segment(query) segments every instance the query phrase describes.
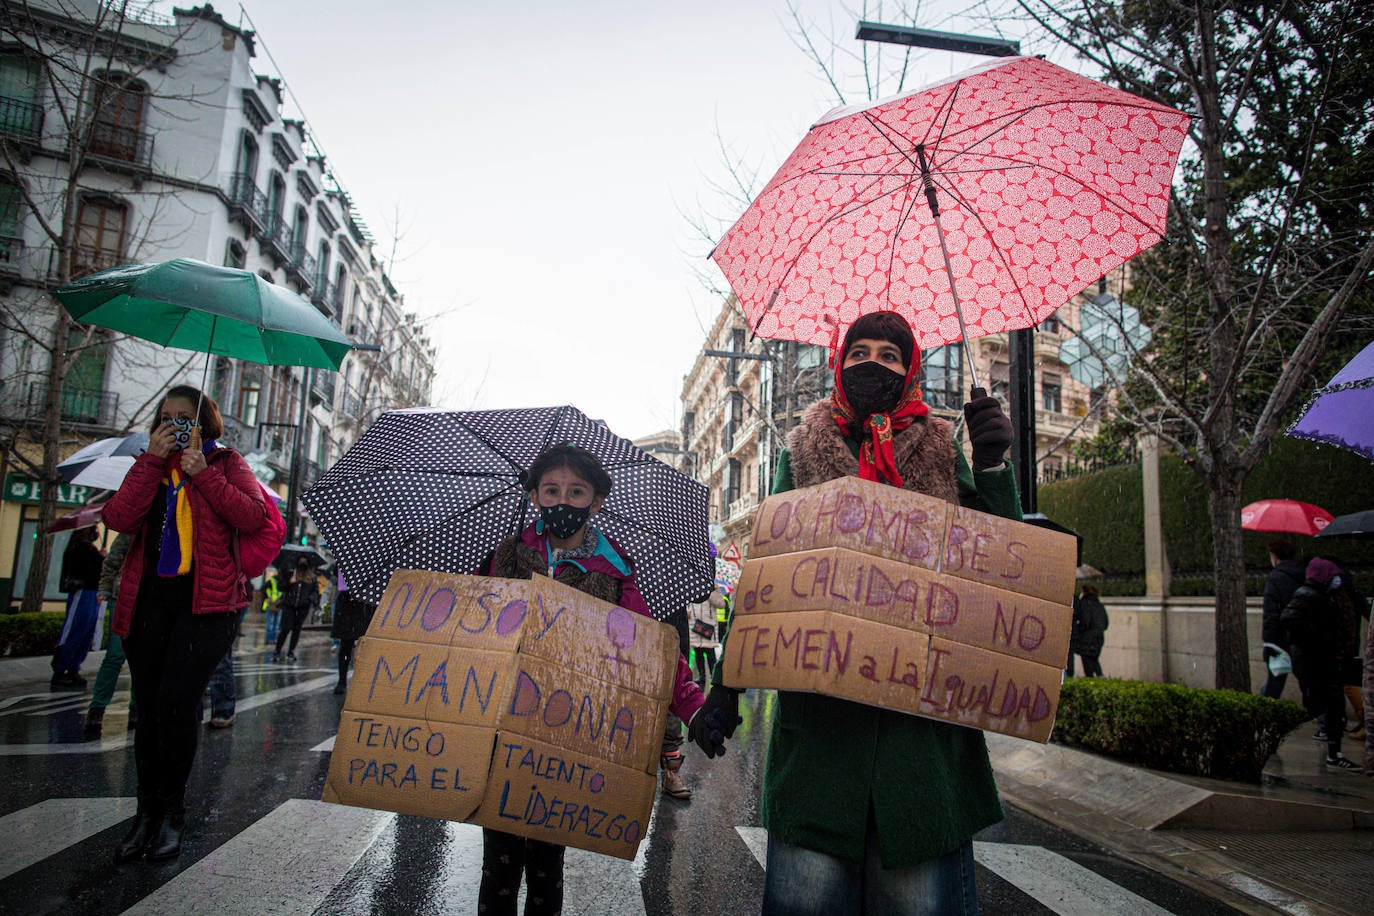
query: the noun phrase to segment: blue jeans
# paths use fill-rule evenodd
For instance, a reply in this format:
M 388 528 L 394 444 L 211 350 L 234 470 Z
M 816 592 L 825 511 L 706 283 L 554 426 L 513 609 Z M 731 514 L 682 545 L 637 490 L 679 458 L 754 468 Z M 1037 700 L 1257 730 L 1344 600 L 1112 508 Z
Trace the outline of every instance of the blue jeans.
M 236 706 L 236 690 L 233 667 L 233 644 L 218 662 L 211 676 L 209 686 L 212 718 L 228 719 L 234 715 Z M 246 606 L 238 612 L 237 633 L 247 610 Z
M 282 614 L 281 609 L 269 609 L 266 613 L 266 629 L 264 642 L 268 645 L 274 645 L 278 635 L 280 622 Z
M 885 870 L 881 865 L 876 834 L 870 814 L 864 863 L 853 862 L 804 848 L 786 845 L 769 837 L 762 913 L 766 916 L 861 916 L 904 916 L 962 914 L 973 916 L 979 912 L 972 841 L 938 858 L 905 869 Z

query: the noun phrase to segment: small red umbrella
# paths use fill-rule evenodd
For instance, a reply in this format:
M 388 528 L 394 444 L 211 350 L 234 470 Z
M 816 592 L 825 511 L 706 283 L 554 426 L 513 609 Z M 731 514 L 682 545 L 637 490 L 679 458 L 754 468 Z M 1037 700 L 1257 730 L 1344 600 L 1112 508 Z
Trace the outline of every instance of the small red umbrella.
M 1253 531 L 1316 535 L 1333 520 L 1332 514 L 1315 505 L 1288 499 L 1259 500 L 1245 506 L 1241 512 L 1242 529 Z
M 94 526 L 102 520 L 102 515 L 105 502 L 84 505 L 66 515 L 59 518 L 47 529 L 48 533 L 54 533 L 66 530 L 72 530 Z
M 759 337 L 833 346 L 840 330 L 864 313 L 895 310 L 911 323 L 920 349 L 1040 323 L 1085 287 L 1163 237 L 1174 168 L 1190 122 L 1187 114 L 1089 79 L 1035 57 L 1017 57 L 981 66 L 895 99 L 834 110 L 817 122 L 712 253 Z

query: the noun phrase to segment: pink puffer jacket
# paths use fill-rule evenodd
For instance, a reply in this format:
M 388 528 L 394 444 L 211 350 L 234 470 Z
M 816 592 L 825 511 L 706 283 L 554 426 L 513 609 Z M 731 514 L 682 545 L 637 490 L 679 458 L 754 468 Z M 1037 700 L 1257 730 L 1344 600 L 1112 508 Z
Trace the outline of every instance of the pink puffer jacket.
M 253 532 L 265 524 L 266 508 L 259 484 L 244 459 L 231 448 L 214 448 L 207 456 L 207 467 L 188 481 L 193 529 L 193 613 L 216 613 L 236 611 L 249 603 L 248 584 L 237 565 L 232 542 L 234 531 Z M 158 549 L 159 545 L 145 545 L 145 522 L 163 480 L 164 460 L 145 452 L 139 456 L 117 492 L 107 501 L 102 516 L 107 527 L 133 536 L 121 576 L 110 630 L 122 637 L 129 633 L 145 567 L 145 549 Z

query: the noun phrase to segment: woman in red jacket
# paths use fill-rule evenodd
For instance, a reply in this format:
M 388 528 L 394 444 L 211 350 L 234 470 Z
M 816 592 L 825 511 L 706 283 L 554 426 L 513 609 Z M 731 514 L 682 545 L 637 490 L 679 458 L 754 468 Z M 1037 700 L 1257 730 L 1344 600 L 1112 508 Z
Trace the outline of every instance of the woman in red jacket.
M 149 444 L 105 507 L 104 524 L 133 538 L 122 570 L 111 628 L 122 640 L 132 676 L 132 690 L 141 716 L 134 743 L 138 783 L 138 807 L 133 826 L 114 852 L 117 863 L 144 856 L 153 862 L 178 856 L 184 827 L 184 794 L 196 751 L 200 701 L 214 667 L 233 643 L 238 609 L 249 603 L 248 585 L 239 568 L 232 541 L 236 532 L 255 532 L 266 521 L 266 507 L 258 482 L 240 454 L 215 442 L 224 427 L 216 403 L 191 386 L 175 386 L 166 393 L 154 416 Z

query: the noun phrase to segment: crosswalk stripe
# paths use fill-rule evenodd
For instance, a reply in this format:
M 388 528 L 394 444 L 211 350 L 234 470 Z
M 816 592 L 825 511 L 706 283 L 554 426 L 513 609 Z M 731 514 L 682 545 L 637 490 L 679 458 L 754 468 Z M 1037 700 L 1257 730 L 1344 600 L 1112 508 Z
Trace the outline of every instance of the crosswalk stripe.
M 755 859 L 761 867 L 766 867 L 767 829 L 760 827 L 751 827 L 737 826 L 736 830 L 743 840 Z
M 116 797 L 112 798 L 61 798 L 49 799 L 0 818 L 0 879 L 5 878 L 43 859 L 132 817 L 137 807 L 135 798 Z
M 63 743 L 0 744 L 0 757 L 100 753 L 122 749 L 132 743 L 133 735 L 127 732 L 104 736 L 98 741 Z M 236 702 L 236 714 L 316 690 L 336 682 L 336 676 L 330 675 L 308 680 L 244 698 Z
M 312 913 L 397 815 L 301 799 L 290 799 L 124 912 L 152 916 L 204 914 L 208 903 L 219 913 Z
M 1036 846 L 974 842 L 974 855 L 977 862 L 1061 916 L 1110 916 L 1116 914 L 1139 916 L 1169 916 L 1169 911 L 1162 908 L 1069 859 L 1050 850 Z

